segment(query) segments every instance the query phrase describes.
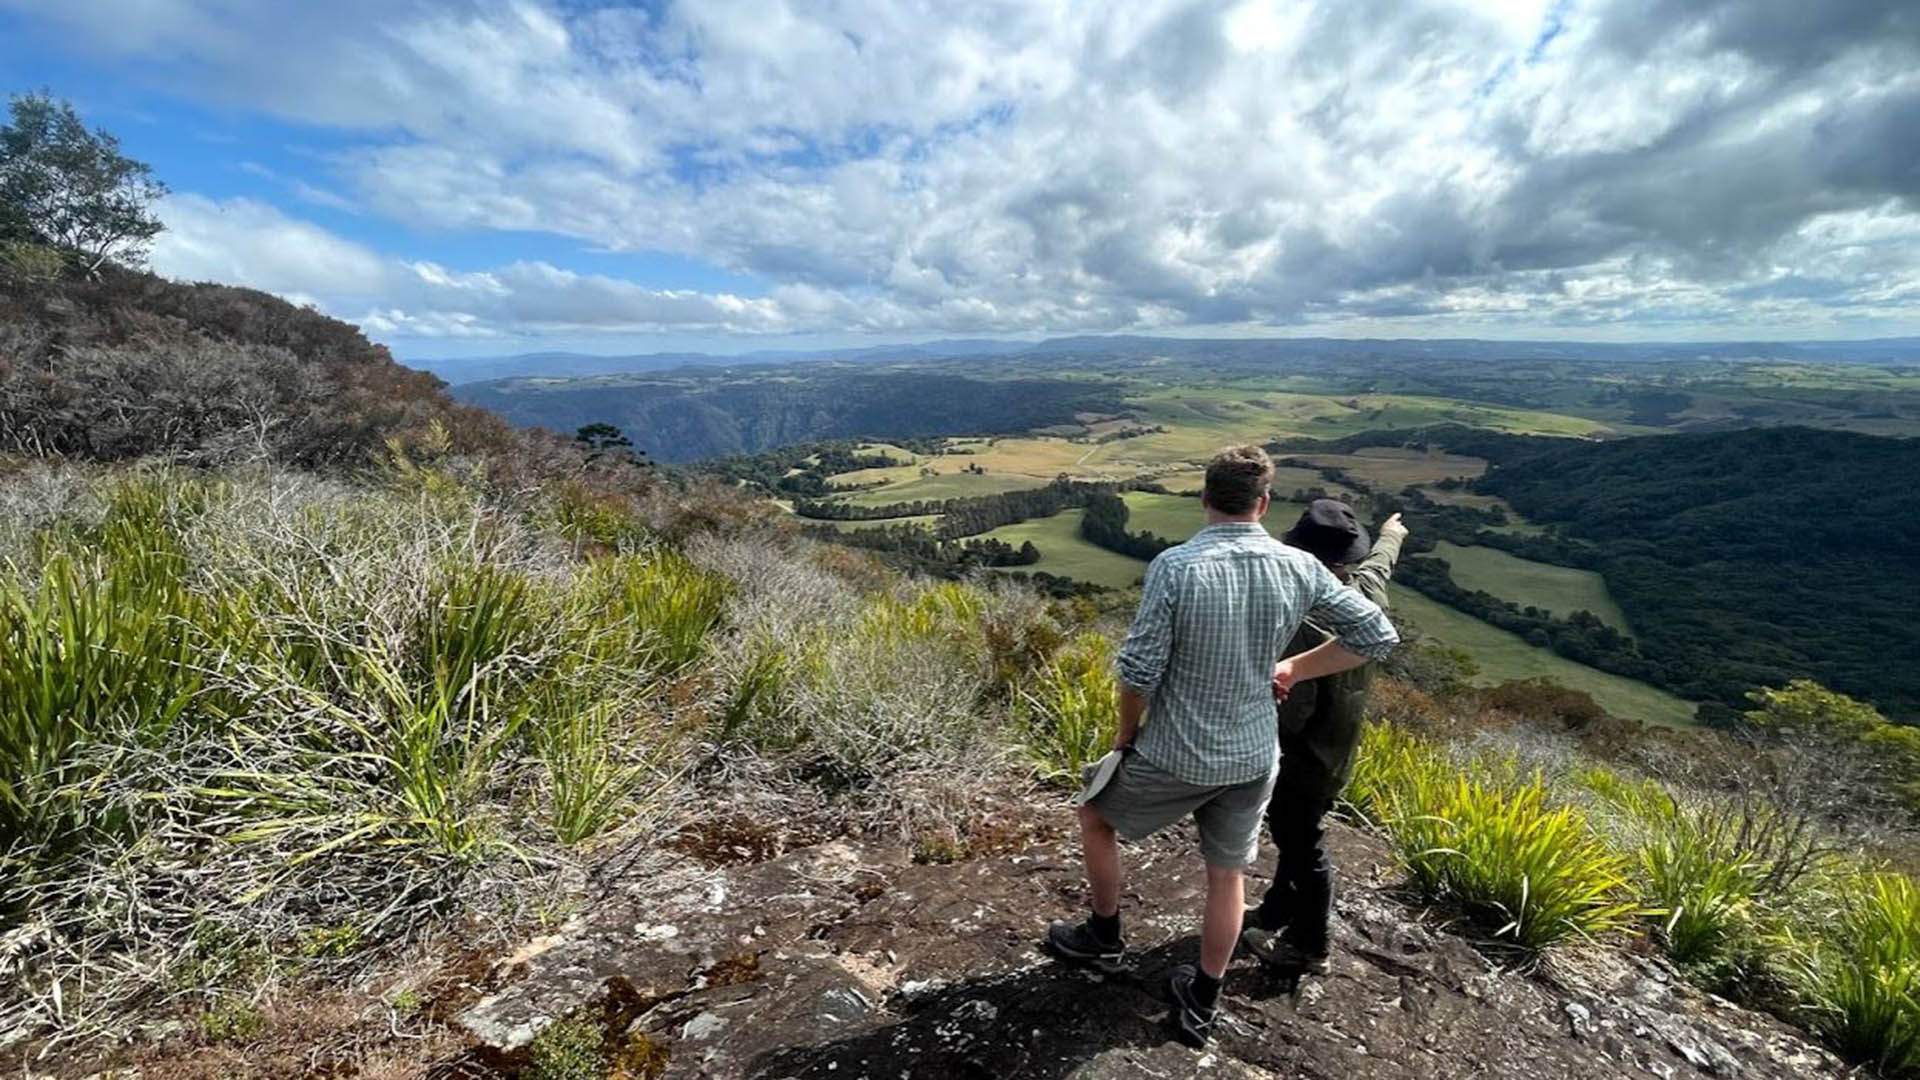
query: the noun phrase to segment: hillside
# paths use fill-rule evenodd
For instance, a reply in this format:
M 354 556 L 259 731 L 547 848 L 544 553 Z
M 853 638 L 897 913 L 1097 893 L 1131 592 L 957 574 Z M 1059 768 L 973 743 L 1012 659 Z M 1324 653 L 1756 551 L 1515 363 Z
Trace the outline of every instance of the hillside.
M 729 374 L 682 373 L 652 377 L 613 376 L 570 380 L 521 379 L 460 385 L 452 391 L 459 400 L 488 409 L 516 423 L 569 433 L 588 423 L 614 423 L 654 459 L 671 463 L 760 452 L 782 446 L 826 439 L 1013 433 L 1056 424 L 1072 424 L 1081 413 L 1113 413 L 1121 409 L 1117 392 L 1098 382 L 1032 377 L 976 378 L 950 370 L 879 372 L 812 367 Z
M 109 461 L 159 455 L 213 462 L 262 457 L 305 467 L 366 464 L 392 436 L 423 432 L 435 420 L 451 434 L 454 449 L 503 448 L 521 442 L 496 416 L 451 402 L 438 379 L 395 363 L 387 349 L 370 341 L 358 328 L 257 290 L 210 284 L 185 284 L 109 264 L 94 279 L 67 276 L 0 282 L 0 451 Z
M 1570 541 L 1591 546 L 1590 566 L 1598 571 L 1672 688 L 1689 697 L 1737 702 L 1746 689 L 1792 677 L 1811 677 L 1877 703 L 1895 717 L 1920 724 L 1920 666 L 1888 662 L 1893 657 L 1920 656 L 1920 630 L 1912 620 L 1911 599 L 1920 595 L 1920 492 L 1911 481 L 1920 471 L 1920 441 L 1791 428 L 1639 439 L 1570 446 L 1536 445 L 1490 470 L 1474 489 L 1504 498 L 1530 520 L 1554 526 Z

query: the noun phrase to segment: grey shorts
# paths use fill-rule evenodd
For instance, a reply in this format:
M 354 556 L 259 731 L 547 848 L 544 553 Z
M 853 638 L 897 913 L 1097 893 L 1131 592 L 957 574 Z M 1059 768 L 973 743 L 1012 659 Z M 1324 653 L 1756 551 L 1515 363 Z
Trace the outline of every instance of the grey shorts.
M 1263 816 L 1275 784 L 1275 771 L 1262 778 L 1236 785 L 1212 786 L 1190 784 L 1175 777 L 1135 752 L 1127 755 L 1109 783 L 1088 801 L 1123 839 L 1141 840 L 1191 813 L 1197 825 L 1203 858 L 1211 866 L 1244 867 L 1256 861 Z

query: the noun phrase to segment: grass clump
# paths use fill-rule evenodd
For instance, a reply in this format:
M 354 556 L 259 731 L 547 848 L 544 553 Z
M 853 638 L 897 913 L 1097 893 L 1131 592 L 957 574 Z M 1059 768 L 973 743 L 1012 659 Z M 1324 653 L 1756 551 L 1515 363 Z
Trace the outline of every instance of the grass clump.
M 1342 793 L 1342 803 L 1346 810 L 1361 821 L 1376 827 L 1385 827 L 1397 792 L 1432 789 L 1452 768 L 1430 743 L 1394 724 L 1372 722 L 1363 726 L 1348 784 Z
M 266 1028 L 265 1014 L 250 1002 L 235 1000 L 221 1003 L 200 1014 L 199 1023 L 202 1036 L 210 1043 L 245 1043 L 257 1038 Z
M 1507 789 L 1463 776 L 1436 783 L 1430 776 L 1393 795 L 1387 829 L 1416 886 L 1431 897 L 1453 903 L 1499 936 L 1532 951 L 1574 935 L 1592 937 L 1624 926 L 1635 909 L 1627 896 L 1626 861 L 1606 847 L 1577 809 L 1553 805 L 1540 778 Z
M 1104 635 L 1088 632 L 1072 640 L 1035 675 L 1016 703 L 1016 720 L 1024 731 L 1028 754 L 1044 777 L 1070 784 L 1078 784 L 1082 769 L 1110 751 L 1117 726 L 1117 682 L 1113 665 L 1113 645 Z
M 1519 777 L 1510 762 L 1452 761 L 1424 741 L 1389 725 L 1373 724 L 1364 732 L 1345 801 L 1364 819 L 1384 829 L 1417 891 L 1453 906 L 1503 938 L 1531 951 L 1544 948 L 1571 936 L 1594 936 L 1625 926 L 1635 909 L 1628 897 L 1627 861 L 1609 848 L 1578 809 L 1554 804 L 1542 776 Z
M 591 702 L 577 707 L 553 709 L 536 738 L 537 751 L 546 768 L 551 803 L 550 814 L 556 838 L 565 844 L 577 844 L 599 835 L 633 812 L 635 795 L 648 775 L 646 768 L 621 752 L 612 731 L 611 706 L 605 702 Z
M 528 1063 L 521 1075 L 528 1080 L 604 1080 L 609 1071 L 609 1062 L 603 1046 L 605 1040 L 599 1027 L 581 1018 L 564 1018 L 551 1023 L 536 1036 L 530 1045 Z
M 1920 1077 L 1920 885 L 1906 875 L 1882 872 L 1857 876 L 1843 882 L 1833 909 L 1811 927 L 1814 932 L 1799 943 L 1791 976 L 1812 1024 L 1852 1060 L 1874 1065 L 1884 1076 L 1902 1078 Z

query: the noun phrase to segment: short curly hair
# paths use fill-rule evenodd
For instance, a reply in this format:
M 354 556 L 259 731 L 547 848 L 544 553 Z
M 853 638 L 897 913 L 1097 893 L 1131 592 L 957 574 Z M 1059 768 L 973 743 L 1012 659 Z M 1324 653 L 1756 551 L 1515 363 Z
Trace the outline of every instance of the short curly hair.
M 1274 475 L 1274 467 L 1268 454 L 1259 446 L 1246 445 L 1225 448 L 1213 457 L 1206 469 L 1203 493 L 1208 506 L 1222 514 L 1237 515 L 1251 512 L 1262 496 L 1267 494 Z

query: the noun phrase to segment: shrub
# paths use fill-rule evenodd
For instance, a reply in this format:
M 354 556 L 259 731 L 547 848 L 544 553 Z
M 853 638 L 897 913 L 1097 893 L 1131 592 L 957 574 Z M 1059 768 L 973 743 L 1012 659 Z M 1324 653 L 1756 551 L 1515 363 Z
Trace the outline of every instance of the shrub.
M 1536 721 L 1557 722 L 1569 728 L 1580 729 L 1605 718 L 1606 713 L 1589 694 L 1562 686 L 1544 678 L 1511 680 L 1484 691 L 1481 696 L 1483 707 L 1512 713 Z
M 1448 779 L 1423 771 L 1390 795 L 1386 815 L 1389 837 L 1418 889 L 1436 899 L 1455 904 L 1477 921 L 1526 949 L 1540 949 L 1573 934 L 1592 936 L 1623 926 L 1635 909 L 1622 899 L 1627 887 L 1626 862 L 1607 848 L 1576 809 L 1551 806 L 1545 784 L 1537 779 L 1509 790 L 1464 776 Z
M 64 275 L 68 267 L 68 258 L 58 249 L 25 241 L 9 240 L 0 242 L 0 284 L 15 285 L 42 285 L 56 281 Z
M 1920 1077 L 1920 885 L 1905 875 L 1879 872 L 1846 881 L 1837 909 L 1802 949 L 1793 975 L 1813 1024 L 1853 1060 L 1871 1064 L 1890 1077 Z
M 1106 636 L 1089 632 L 1074 639 L 1033 679 L 1016 704 L 1016 719 L 1024 728 L 1028 753 L 1044 777 L 1077 785 L 1083 768 L 1110 751 L 1117 727 L 1117 682 L 1113 669 L 1113 647 Z

